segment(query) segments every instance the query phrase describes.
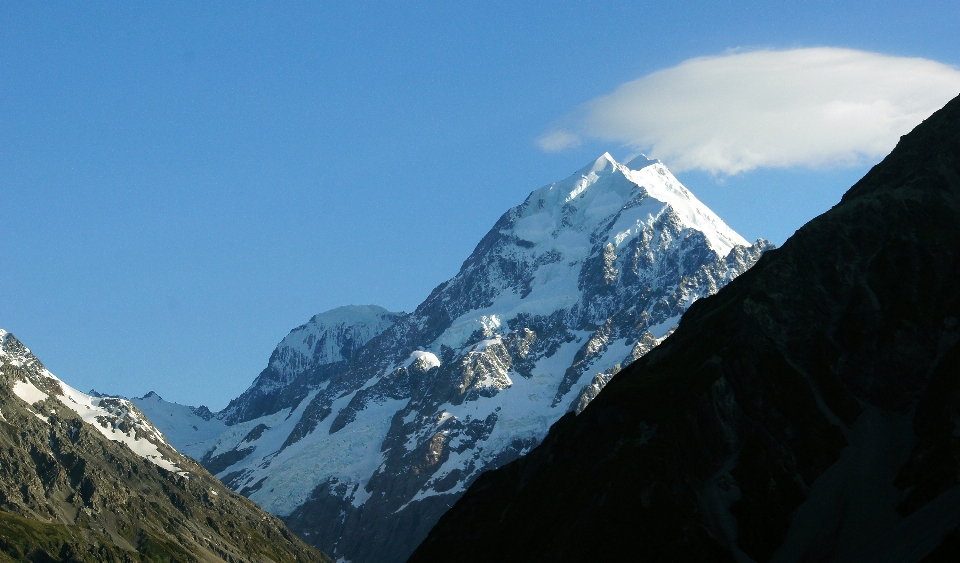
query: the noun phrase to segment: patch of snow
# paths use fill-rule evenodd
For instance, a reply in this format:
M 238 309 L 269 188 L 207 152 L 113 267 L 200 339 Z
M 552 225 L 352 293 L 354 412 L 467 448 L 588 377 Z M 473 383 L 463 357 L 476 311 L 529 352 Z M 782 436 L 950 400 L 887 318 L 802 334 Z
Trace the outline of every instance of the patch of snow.
M 602 371 L 611 368 L 622 361 L 627 355 L 631 353 L 636 343 L 634 340 L 622 339 L 607 343 L 605 351 L 591 362 L 589 366 L 595 366 L 599 369 L 584 371 L 584 377 L 589 376 L 584 384 L 588 382 L 597 371 Z
M 659 159 L 650 159 L 644 154 L 640 154 L 625 164 L 626 167 L 632 170 L 638 171 L 650 166 L 663 163 Z
M 415 350 L 410 355 L 406 361 L 402 365 L 405 369 L 418 360 L 422 360 L 428 370 L 434 367 L 439 367 L 441 364 L 439 358 L 434 353 L 421 350 Z
M 502 339 L 498 336 L 497 337 L 488 339 L 482 340 L 474 345 L 471 352 L 483 352 L 488 347 L 492 345 L 501 343 Z
M 489 334 L 496 330 L 500 328 L 501 322 L 499 316 L 494 314 L 495 315 L 484 315 L 480 317 L 480 323 L 482 326 L 485 334 Z
M 160 467 L 173 472 L 184 473 L 176 464 L 169 460 L 161 453 L 157 445 L 144 437 L 137 437 L 138 430 L 155 441 L 168 445 L 163 435 L 145 419 L 141 419 L 134 411 L 126 410 L 120 414 L 128 416 L 134 426 L 127 432 L 123 432 L 109 424 L 102 423 L 101 419 L 113 419 L 117 415 L 100 406 L 106 400 L 115 400 L 129 405 L 129 401 L 104 397 L 94 397 L 81 392 L 58 380 L 63 390 L 63 395 L 57 397 L 60 402 L 78 414 L 86 422 L 95 428 L 108 439 L 124 444 L 133 452 Z
M 650 326 L 647 330 L 652 333 L 655 338 L 660 339 L 669 333 L 679 323 L 680 317 L 678 316 L 669 318 L 658 324 Z
M 16 382 L 13 387 L 14 393 L 28 404 L 32 405 L 46 399 L 50 396 L 36 387 L 32 382 L 22 380 Z
M 438 426 L 442 425 L 446 421 L 451 418 L 457 418 L 453 414 L 447 411 L 443 411 L 437 419 L 436 424 Z

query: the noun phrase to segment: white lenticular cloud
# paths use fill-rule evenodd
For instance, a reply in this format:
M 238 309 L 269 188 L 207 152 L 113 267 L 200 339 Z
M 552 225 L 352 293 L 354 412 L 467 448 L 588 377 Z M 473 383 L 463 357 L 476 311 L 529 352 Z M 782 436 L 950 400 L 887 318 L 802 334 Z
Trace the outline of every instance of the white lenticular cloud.
M 545 134 L 538 139 L 538 145 L 544 150 L 548 152 L 557 152 L 562 150 L 580 145 L 581 141 L 580 137 L 576 134 L 562 130 L 554 130 Z
M 693 59 L 624 84 L 610 94 L 591 100 L 566 120 L 574 126 L 552 130 L 537 141 L 544 151 L 558 151 L 579 144 L 584 137 L 623 143 L 664 161 L 675 171 L 694 169 L 730 175 L 760 167 L 828 167 L 849 165 L 887 154 L 904 134 L 960 93 L 960 70 L 928 59 L 898 57 L 841 48 L 811 48 L 779 51 L 764 50 Z

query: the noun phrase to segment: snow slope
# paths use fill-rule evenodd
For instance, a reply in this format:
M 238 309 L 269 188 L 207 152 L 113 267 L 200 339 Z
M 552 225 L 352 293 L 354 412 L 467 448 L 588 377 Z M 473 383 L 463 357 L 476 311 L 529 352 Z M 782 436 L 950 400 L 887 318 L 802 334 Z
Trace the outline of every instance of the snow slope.
M 163 433 L 171 443 L 178 444 L 177 449 L 182 453 L 198 459 L 210 448 L 212 444 L 228 427 L 225 423 L 204 407 L 191 407 L 165 401 L 156 392 L 151 392 L 142 397 L 130 399 L 150 420 L 164 429 Z M 162 423 L 155 423 L 160 419 Z

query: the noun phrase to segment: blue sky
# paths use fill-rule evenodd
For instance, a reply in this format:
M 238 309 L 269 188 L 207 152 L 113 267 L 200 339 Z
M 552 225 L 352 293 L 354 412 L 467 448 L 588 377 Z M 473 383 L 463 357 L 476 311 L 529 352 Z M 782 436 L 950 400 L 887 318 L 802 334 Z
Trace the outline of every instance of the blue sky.
M 500 214 L 541 185 L 561 179 L 606 151 L 623 160 L 638 150 L 624 138 L 584 133 L 579 145 L 549 153 L 537 141 L 589 104 L 627 83 L 691 59 L 757 50 L 833 47 L 928 59 L 960 68 L 960 4 L 953 2 L 816 2 L 715 4 L 674 2 L 244 3 L 5 3 L 0 4 L 0 221 L 4 243 L 0 268 L 0 327 L 15 333 L 58 375 L 74 386 L 135 396 L 154 389 L 167 399 L 219 408 L 250 384 L 281 337 L 314 314 L 344 304 L 377 303 L 394 310 L 411 310 L 439 283 L 451 276 Z M 830 207 L 879 157 L 868 156 L 849 166 L 764 166 L 733 175 L 690 168 L 677 176 L 748 240 L 763 236 L 779 244 L 806 221 Z

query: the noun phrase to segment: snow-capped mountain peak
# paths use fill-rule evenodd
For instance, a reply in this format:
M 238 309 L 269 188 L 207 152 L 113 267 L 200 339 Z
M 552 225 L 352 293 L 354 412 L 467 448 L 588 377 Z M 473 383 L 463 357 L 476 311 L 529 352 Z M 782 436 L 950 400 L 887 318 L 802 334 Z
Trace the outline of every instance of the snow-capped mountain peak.
M 639 154 L 624 165 L 631 170 L 640 170 L 648 166 L 656 164 L 663 164 L 659 159 L 651 159 L 644 154 Z
M 735 245 L 748 246 L 747 242 L 681 184 L 661 162 L 648 159 L 642 155 L 632 160 L 629 165 L 620 164 L 608 153 L 604 153 L 601 157 L 564 180 L 543 187 L 533 192 L 525 203 L 528 207 L 523 216 L 541 215 L 545 209 L 554 220 L 579 230 L 597 226 L 598 220 L 610 217 L 624 206 L 640 204 L 645 196 L 671 207 L 685 226 L 702 232 L 713 250 L 724 257 Z M 518 235 L 528 241 L 531 231 L 545 235 L 547 224 L 542 216 L 536 221 L 529 221 L 515 228 Z M 556 238 L 558 230 L 547 231 Z M 644 218 L 634 213 L 632 218 L 639 220 Z
M 356 350 L 374 336 L 380 333 L 392 324 L 397 314 L 375 305 L 355 306 L 351 305 L 336 308 L 314 316 L 308 322 L 294 330 L 282 340 L 278 348 L 286 351 L 271 358 L 271 366 L 278 370 L 294 373 L 306 367 L 348 360 Z
M 317 316 L 294 330 L 281 342 L 252 386 L 212 420 L 227 427 L 214 439 L 189 444 L 207 468 L 331 554 L 355 561 L 402 562 L 440 515 L 481 472 L 515 458 L 538 444 L 552 424 L 568 411 L 579 412 L 623 366 L 644 354 L 670 333 L 684 311 L 698 298 L 711 294 L 752 265 L 771 244 L 761 240 L 751 246 L 701 203 L 659 161 L 633 159 L 643 167 L 636 171 L 605 154 L 567 178 L 532 191 L 523 203 L 507 211 L 481 240 L 453 278 L 441 284 L 410 314 L 390 313 L 380 308 L 335 310 Z M 171 413 L 177 410 L 152 400 L 137 402 L 146 412 Z M 208 434 L 198 430 L 186 434 L 197 439 Z
M 349 306 L 336 308 L 314 316 L 306 323 L 294 329 L 284 338 L 271 355 L 268 365 L 241 396 L 235 399 L 219 414 L 219 418 L 231 424 L 245 420 L 275 413 L 298 403 L 318 385 L 326 384 L 368 341 L 385 331 L 405 313 L 391 312 L 377 305 Z M 190 453 L 207 438 L 201 438 L 204 433 L 199 431 L 192 438 Z
M 733 247 L 750 245 L 747 241 L 732 229 L 718 216 L 697 198 L 660 162 L 656 161 L 639 169 L 632 169 L 620 165 L 620 169 L 628 179 L 640 186 L 652 197 L 670 205 L 687 226 L 703 232 L 711 246 L 720 256 L 726 256 Z

